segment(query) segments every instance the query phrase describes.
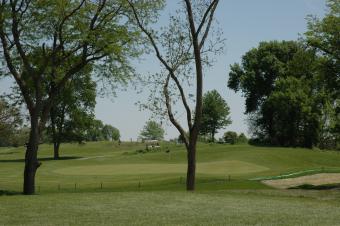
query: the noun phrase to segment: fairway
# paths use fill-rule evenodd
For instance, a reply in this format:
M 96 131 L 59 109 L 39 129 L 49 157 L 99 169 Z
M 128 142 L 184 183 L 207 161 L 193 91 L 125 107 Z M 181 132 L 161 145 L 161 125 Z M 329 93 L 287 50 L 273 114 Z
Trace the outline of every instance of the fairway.
M 53 152 L 51 145 L 40 145 L 39 158 L 42 164 L 37 173 L 37 185 L 41 193 L 57 192 L 74 189 L 75 183 L 78 190 L 83 191 L 95 191 L 103 184 L 106 191 L 165 190 L 185 190 L 184 186 L 187 165 L 186 158 L 186 152 L 184 146 L 166 142 L 162 144 L 160 150 L 147 153 L 140 153 L 136 151 L 145 148 L 145 144 L 128 142 L 120 144 L 109 142 L 91 142 L 84 145 L 72 144 L 64 144 L 61 148 L 61 160 L 55 160 L 51 158 Z M 294 148 L 259 147 L 244 145 L 199 144 L 198 148 L 197 171 L 197 189 L 202 191 L 209 190 L 234 189 L 270 189 L 267 185 L 262 184 L 260 180 L 251 180 L 255 178 L 271 177 L 294 172 L 317 169 L 331 169 L 335 172 L 340 169 L 340 153 L 335 151 L 324 151 Z M 0 190 L 21 191 L 24 147 L 17 148 L 0 148 Z M 168 149 L 171 150 L 169 154 L 164 151 Z
M 53 172 L 66 175 L 128 175 L 151 174 L 166 174 L 181 173 L 185 172 L 187 166 L 183 163 L 177 164 L 170 164 L 165 163 L 161 164 L 122 164 L 100 165 L 82 166 L 68 167 L 60 169 L 54 170 Z M 234 161 L 223 161 L 207 162 L 201 163 L 197 169 L 197 173 L 204 174 L 213 174 L 217 175 L 221 174 L 223 175 L 232 174 L 234 175 L 251 173 L 255 172 L 259 172 L 268 170 L 268 168 L 254 164 L 236 160 Z

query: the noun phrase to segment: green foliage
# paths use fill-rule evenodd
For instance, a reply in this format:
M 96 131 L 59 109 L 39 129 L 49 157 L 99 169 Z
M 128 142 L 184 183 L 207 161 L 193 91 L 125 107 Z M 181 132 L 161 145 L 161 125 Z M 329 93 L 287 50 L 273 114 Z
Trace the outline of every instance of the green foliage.
M 100 120 L 95 119 L 91 121 L 90 126 L 86 131 L 86 136 L 85 140 L 88 141 L 100 141 L 104 140 L 104 136 L 102 132 L 103 130 L 104 125 L 102 121 Z
M 232 66 L 228 83 L 229 88 L 243 93 L 246 99 L 246 113 L 250 116 L 249 120 L 253 135 L 256 137 L 259 143 L 265 143 L 274 145 L 311 147 L 317 145 L 324 147 L 325 140 L 329 141 L 329 128 L 332 123 L 334 113 L 331 107 L 336 105 L 329 88 L 327 88 L 324 71 L 324 57 L 319 55 L 316 50 L 305 46 L 299 42 L 274 41 L 270 42 L 263 42 L 256 48 L 251 50 L 245 54 L 241 65 L 235 64 Z
M 0 97 L 0 146 L 16 146 L 20 143 L 24 144 L 25 143 L 20 142 L 19 135 L 21 133 L 21 129 L 20 127 L 22 123 L 22 120 L 19 109 L 14 106 L 10 105 L 5 99 Z
M 80 141 L 85 140 L 85 132 L 94 119 L 94 110 L 96 102 L 96 84 L 91 77 L 91 67 L 87 67 L 87 70 L 84 70 L 77 74 L 72 80 L 67 83 L 65 87 L 59 95 L 54 106 L 51 108 L 50 117 L 50 121 L 48 126 L 47 133 L 50 137 L 53 143 Z
M 321 19 L 311 16 L 308 19 L 308 30 L 305 34 L 305 41 L 310 47 L 315 49 L 322 57 L 322 61 L 320 66 L 322 72 L 319 76 L 324 85 L 324 88 L 329 96 L 327 102 L 325 103 L 323 120 L 324 124 L 322 125 L 323 129 L 322 134 L 325 135 L 320 138 L 321 142 L 321 147 L 330 148 L 340 148 L 340 78 L 339 74 L 340 68 L 340 45 L 339 41 L 340 31 L 340 0 L 327 0 L 327 5 L 329 10 L 325 17 Z
M 106 125 L 108 124 L 104 125 L 103 129 L 102 130 L 103 136 L 105 140 L 118 141 L 120 138 L 120 133 L 118 129 L 110 125 Z
M 271 115 L 272 117 L 261 117 L 261 123 L 265 125 L 271 125 L 273 134 L 272 139 L 275 139 L 274 143 L 284 146 L 298 146 L 311 147 L 318 144 L 321 112 L 319 107 L 318 94 L 312 96 L 313 90 L 312 90 L 308 80 L 304 79 L 298 79 L 294 77 L 289 77 L 281 79 L 276 82 L 276 86 L 274 90 L 263 105 L 262 110 L 266 116 Z M 272 120 L 272 122 L 266 121 L 264 120 Z
M 229 116 L 230 112 L 230 109 L 227 103 L 216 90 L 212 90 L 207 92 L 203 97 L 202 120 L 200 127 L 200 135 L 210 135 L 210 139 L 213 143 L 216 137 L 214 137 L 218 130 L 226 127 L 231 124 L 231 120 Z
M 238 140 L 238 134 L 236 132 L 232 131 L 227 131 L 229 132 L 225 132 L 223 137 L 225 142 L 228 143 L 232 144 L 236 144 Z
M 239 134 L 239 135 L 237 139 L 237 143 L 244 144 L 248 143 L 248 139 L 244 133 L 243 133 Z
M 245 97 L 246 113 L 254 112 L 258 110 L 262 103 L 270 94 L 274 90 L 276 78 L 285 77 L 287 73 L 287 66 L 290 61 L 292 61 L 294 56 L 302 47 L 299 43 L 292 41 L 283 41 L 281 42 L 275 41 L 269 42 L 261 42 L 257 48 L 254 48 L 247 52 L 242 58 L 242 64 L 235 64 L 231 66 L 231 70 L 229 74 L 228 87 L 232 89 L 236 92 L 241 90 Z
M 144 127 L 140 133 L 140 138 L 143 140 L 162 140 L 164 137 L 164 130 L 160 124 L 154 121 L 150 120 L 149 120 Z

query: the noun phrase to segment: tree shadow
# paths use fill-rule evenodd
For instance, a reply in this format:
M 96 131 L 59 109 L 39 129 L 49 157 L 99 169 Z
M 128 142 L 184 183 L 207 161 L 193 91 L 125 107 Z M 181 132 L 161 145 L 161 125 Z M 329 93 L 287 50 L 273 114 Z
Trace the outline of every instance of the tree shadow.
M 4 152 L 0 153 L 0 155 L 9 155 L 19 153 L 19 151 L 11 151 L 9 152 Z
M 332 184 L 318 185 L 304 184 L 297 186 L 288 188 L 291 189 L 295 189 L 312 190 L 340 190 L 340 184 L 338 183 L 336 184 Z
M 9 196 L 18 195 L 22 195 L 22 192 L 13 191 L 7 190 L 0 190 L 0 196 Z
M 43 162 L 46 161 L 59 161 L 68 160 L 79 159 L 83 157 L 75 156 L 64 156 L 66 157 L 61 157 L 57 160 L 56 160 L 52 157 L 50 157 L 38 158 L 38 160 Z M 23 162 L 26 160 L 22 159 L 11 159 L 1 160 L 0 158 L 0 164 L 1 162 L 4 163 L 8 163 Z

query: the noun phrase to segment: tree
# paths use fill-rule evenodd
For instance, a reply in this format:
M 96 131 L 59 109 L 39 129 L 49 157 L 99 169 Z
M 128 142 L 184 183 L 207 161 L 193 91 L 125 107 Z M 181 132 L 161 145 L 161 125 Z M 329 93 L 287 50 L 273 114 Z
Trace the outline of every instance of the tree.
M 94 110 L 96 102 L 96 84 L 91 80 L 90 70 L 88 70 L 70 80 L 66 85 L 62 92 L 58 96 L 55 103 L 50 112 L 50 121 L 47 131 L 51 138 L 54 149 L 54 158 L 55 160 L 59 159 L 59 151 L 61 143 L 64 142 L 76 141 L 81 142 L 84 136 L 81 136 L 90 124 L 89 125 L 90 119 L 94 118 Z
M 12 76 L 20 90 L 30 116 L 30 134 L 25 157 L 24 181 L 23 194 L 35 194 L 35 174 L 41 163 L 38 162 L 37 153 L 41 135 L 47 120 L 51 108 L 55 104 L 55 100 L 69 81 L 89 65 L 93 65 L 93 72 L 101 72 L 96 74 L 102 79 L 115 77 L 114 81 L 128 78 L 131 74 L 131 69 L 128 64 L 129 59 L 141 53 L 136 48 L 140 36 L 129 19 L 128 9 L 123 1 L 108 1 L 104 0 L 96 1 L 79 0 L 71 1 L 55 1 L 49 0 L 43 1 L 21 0 L 17 1 L 3 0 L 0 4 L 0 37 L 2 50 L 1 57 L 7 62 L 3 73 Z
M 339 74 L 340 68 L 340 64 L 339 60 L 340 56 L 339 39 L 340 25 L 340 4 L 339 0 L 327 0 L 328 12 L 322 20 L 313 16 L 309 16 L 308 21 L 308 29 L 305 35 L 305 43 L 312 48 L 317 50 L 318 54 L 322 56 L 323 58 L 321 65 L 322 72 L 319 79 L 322 84 L 324 84 L 324 90 L 329 96 L 328 100 L 324 105 L 324 115 L 322 120 L 323 122 L 320 142 L 322 147 L 340 148 L 340 78 Z
M 244 133 L 243 133 L 239 134 L 239 135 L 237 139 L 237 143 L 242 143 L 240 144 L 244 143 L 247 143 L 248 141 L 248 139 Z
M 241 91 L 245 97 L 246 113 L 257 112 L 265 99 L 270 95 L 274 88 L 276 79 L 278 78 L 287 76 L 287 65 L 293 60 L 294 56 L 299 50 L 303 51 L 303 47 L 298 42 L 292 41 L 272 41 L 270 42 L 261 42 L 257 48 L 254 48 L 249 51 L 243 56 L 241 65 L 236 63 L 230 66 L 231 71 L 229 72 L 228 87 L 236 92 Z
M 308 49 L 301 43 L 292 41 L 288 42 L 285 41 L 281 42 L 274 41 L 260 43 L 259 47 L 248 52 L 243 56 L 242 66 L 238 64 L 232 65 L 228 83 L 228 87 L 236 91 L 242 91 L 246 99 L 246 113 L 252 116 L 252 123 L 255 129 L 252 133 L 263 142 L 275 145 L 311 147 L 318 143 L 319 137 L 321 111 L 319 111 L 327 97 L 320 86 L 320 81 L 315 75 L 319 73 L 320 58 L 313 49 Z
M 120 133 L 118 129 L 110 125 L 104 125 L 103 129 L 102 130 L 103 136 L 105 140 L 116 141 L 118 141 L 120 138 Z
M 224 133 L 224 136 L 223 137 L 225 142 L 228 143 L 233 144 L 237 143 L 238 136 L 236 132 L 232 131 L 227 131 L 229 132 Z
M 210 134 L 211 140 L 213 143 L 215 140 L 215 135 L 218 130 L 226 127 L 231 124 L 231 120 L 229 116 L 230 112 L 230 108 L 224 99 L 220 95 L 216 90 L 212 90 L 207 92 L 203 97 L 202 120 L 200 132 L 203 135 Z
M 19 109 L 15 108 L 15 107 L 10 105 L 4 98 L 0 97 L 0 146 L 8 146 L 13 145 L 13 140 L 17 133 L 19 127 L 22 123 L 22 119 L 21 118 Z
M 102 121 L 97 119 L 94 119 L 91 123 L 89 127 L 86 131 L 86 140 L 89 141 L 102 141 L 104 140 L 103 129 L 104 125 Z
M 207 39 L 214 20 L 214 13 L 220 0 L 206 0 L 200 1 L 182 0 L 182 7 L 176 12 L 176 16 L 171 16 L 169 26 L 163 29 L 160 35 L 150 29 L 142 16 L 149 14 L 147 10 L 138 10 L 136 1 L 131 0 L 127 0 L 132 9 L 137 24 L 146 37 L 149 41 L 162 67 L 163 71 L 157 74 L 157 78 L 152 83 L 158 87 L 162 87 L 162 96 L 158 98 L 154 98 L 150 107 L 159 112 L 163 113 L 162 108 L 158 105 L 165 104 L 166 109 L 165 111 L 169 119 L 182 136 L 187 152 L 187 159 L 188 163 L 186 184 L 187 190 L 195 190 L 196 160 L 196 146 L 199 133 L 202 115 L 203 71 L 203 67 L 212 63 L 209 59 L 208 54 L 212 52 L 216 53 L 221 49 L 219 44 L 222 40 L 212 41 L 207 45 Z M 188 135 L 186 135 L 184 127 L 179 122 L 176 118 L 173 109 L 176 96 L 178 101 L 183 105 L 186 117 Z M 191 80 L 192 78 L 195 82 L 195 95 L 186 94 L 184 84 Z M 192 117 L 192 110 L 187 96 L 195 98 L 193 102 L 195 115 Z M 153 92 L 154 95 L 159 92 Z
M 164 130 L 161 125 L 154 121 L 149 120 L 146 124 L 142 130 L 140 134 L 140 138 L 144 140 L 162 140 L 164 137 Z
M 272 139 L 275 139 L 275 144 L 282 146 L 301 146 L 310 148 L 314 145 L 317 145 L 319 141 L 320 121 L 322 112 L 320 110 L 320 102 L 318 101 L 319 95 L 317 94 L 312 95 L 313 91 L 311 87 L 310 80 L 292 77 L 278 79 L 274 91 L 263 104 L 262 109 L 263 114 L 260 121 L 262 125 L 266 125 L 267 116 L 266 112 L 270 112 L 273 120 L 272 124 L 273 130 L 273 135 Z

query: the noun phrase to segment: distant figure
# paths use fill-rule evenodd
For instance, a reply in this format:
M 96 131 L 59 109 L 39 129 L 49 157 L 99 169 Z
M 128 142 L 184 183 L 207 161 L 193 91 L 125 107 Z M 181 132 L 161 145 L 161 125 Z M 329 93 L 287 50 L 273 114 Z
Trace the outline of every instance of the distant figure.
M 121 140 L 119 138 L 118 143 L 119 147 L 121 144 Z
M 166 149 L 165 153 L 166 151 L 166 153 L 170 153 L 170 150 L 167 146 Z

